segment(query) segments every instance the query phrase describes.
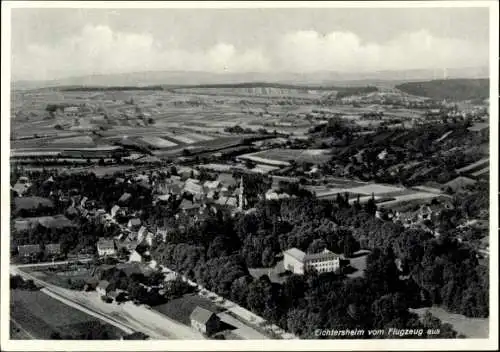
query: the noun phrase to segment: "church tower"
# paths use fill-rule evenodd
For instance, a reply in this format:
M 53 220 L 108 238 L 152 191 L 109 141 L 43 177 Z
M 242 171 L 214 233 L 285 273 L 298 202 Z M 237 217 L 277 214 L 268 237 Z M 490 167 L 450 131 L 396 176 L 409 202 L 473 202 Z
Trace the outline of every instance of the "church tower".
M 239 189 L 239 195 L 238 208 L 241 212 L 243 209 L 245 204 L 243 203 L 245 202 L 244 195 L 244 190 L 243 177 L 241 177 Z

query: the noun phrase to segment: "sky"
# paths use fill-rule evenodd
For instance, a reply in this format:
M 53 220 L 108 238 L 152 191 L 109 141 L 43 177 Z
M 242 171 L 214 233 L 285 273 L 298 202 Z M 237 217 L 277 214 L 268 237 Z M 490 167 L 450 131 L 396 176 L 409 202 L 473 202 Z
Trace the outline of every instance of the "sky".
M 488 66 L 489 17 L 487 8 L 461 8 L 311 9 L 61 9 L 19 9 L 11 9 L 11 68 L 13 80 L 45 80 L 84 75 L 149 71 L 202 71 L 218 73 L 231 72 L 285 72 L 302 73 L 322 71 L 353 72 L 372 72 L 385 70 L 434 69 Z

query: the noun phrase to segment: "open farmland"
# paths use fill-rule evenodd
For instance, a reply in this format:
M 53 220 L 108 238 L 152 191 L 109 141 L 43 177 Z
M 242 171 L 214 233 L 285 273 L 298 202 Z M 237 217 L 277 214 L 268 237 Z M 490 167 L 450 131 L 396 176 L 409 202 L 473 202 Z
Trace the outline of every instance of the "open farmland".
M 315 108 L 310 99 L 297 99 L 296 94 L 299 90 L 308 97 L 316 97 L 326 93 L 322 90 L 301 89 L 262 87 L 241 88 L 220 87 L 201 89 L 218 90 L 215 95 L 208 95 L 198 89 L 188 88 L 180 90 L 156 89 L 67 89 L 46 89 L 35 91 L 15 92 L 12 97 L 12 148 L 16 150 L 24 148 L 36 148 L 40 151 L 52 148 L 99 146 L 120 142 L 125 138 L 140 137 L 132 141 L 140 146 L 164 149 L 173 148 L 177 145 L 197 145 L 214 149 L 209 143 L 232 135 L 224 130 L 228 127 L 240 126 L 254 131 L 261 130 L 289 134 L 304 135 L 313 124 L 304 117 Z M 237 96 L 242 88 L 251 94 L 245 97 Z M 50 111 L 49 106 L 55 106 L 56 111 Z M 282 102 L 289 98 L 290 105 Z M 67 112 L 65 108 L 72 108 L 71 112 Z
M 24 330 L 36 339 L 50 339 L 53 333 L 58 333 L 64 336 L 69 336 L 76 338 L 86 335 L 92 329 L 96 331 L 106 331 L 110 339 L 116 339 L 125 334 L 114 327 L 103 322 L 76 309 L 70 307 L 51 297 L 40 291 L 32 291 L 12 290 L 10 294 L 10 311 L 11 319 L 17 324 L 23 327 Z

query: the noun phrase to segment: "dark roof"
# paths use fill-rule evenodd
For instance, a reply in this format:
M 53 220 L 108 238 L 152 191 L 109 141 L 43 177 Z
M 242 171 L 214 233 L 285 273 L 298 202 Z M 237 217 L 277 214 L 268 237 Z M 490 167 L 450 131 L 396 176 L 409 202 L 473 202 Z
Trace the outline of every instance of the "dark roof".
M 306 254 L 304 258 L 304 261 L 311 260 L 331 260 L 339 258 L 339 255 L 336 254 L 332 252 L 328 251 L 325 250 L 325 251 L 318 253 L 310 254 Z
M 179 206 L 180 209 L 185 210 L 197 209 L 200 208 L 200 205 L 191 201 L 187 200 L 188 199 L 183 199 L 180 205 Z
M 194 320 L 200 323 L 205 324 L 215 315 L 215 313 L 201 307 L 197 306 L 193 311 L 190 316 L 190 320 Z

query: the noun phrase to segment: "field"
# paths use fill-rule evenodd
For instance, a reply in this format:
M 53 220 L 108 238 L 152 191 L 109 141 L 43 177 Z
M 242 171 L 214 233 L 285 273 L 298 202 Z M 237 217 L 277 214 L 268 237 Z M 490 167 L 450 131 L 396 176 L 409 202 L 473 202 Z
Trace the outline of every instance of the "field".
M 238 157 L 239 159 L 246 160 L 250 160 L 262 164 L 266 164 L 274 166 L 289 166 L 291 161 L 302 162 L 306 162 L 316 164 L 320 164 L 329 161 L 331 157 L 328 153 L 328 150 L 318 149 L 311 149 L 307 150 L 303 149 L 285 149 L 278 148 L 274 149 L 271 149 L 254 153 L 245 154 Z
M 31 151 L 43 152 L 52 148 L 78 147 L 111 145 L 127 137 L 145 147 L 167 149 L 158 151 L 158 157 L 180 154 L 185 146 L 191 145 L 197 148 L 210 150 L 227 148 L 239 143 L 226 137 L 242 139 L 243 135 L 234 136 L 224 128 L 237 126 L 257 132 L 263 130 L 300 136 L 306 134 L 309 128 L 318 123 L 307 119 L 306 115 L 318 108 L 313 102 L 329 92 L 325 90 L 263 87 L 242 88 L 238 87 L 162 89 L 152 90 L 117 89 L 97 90 L 88 89 L 17 91 L 11 97 L 12 115 L 12 148 L 15 154 L 24 148 L 35 148 Z M 323 109 L 321 120 L 329 119 L 337 111 L 358 111 L 355 107 L 340 107 Z M 298 161 L 323 162 L 323 156 L 305 153 L 298 156 Z M 51 114 L 47 109 L 50 104 L 66 107 L 77 106 L 76 111 L 68 112 L 62 108 Z M 168 149 L 179 147 L 175 152 Z
M 40 291 L 33 291 L 11 290 L 10 295 L 10 314 L 11 318 L 17 325 L 22 327 L 26 333 L 37 339 L 49 339 L 53 333 L 58 333 L 65 336 L 68 335 L 74 338 L 87 333 L 91 327 L 107 331 L 110 337 L 117 340 L 122 334 L 119 330 L 103 322 L 80 311 L 66 305 Z
M 489 319 L 485 318 L 469 318 L 462 315 L 450 313 L 439 307 L 428 307 L 430 308 L 409 309 L 420 316 L 424 315 L 426 311 L 430 311 L 432 315 L 440 319 L 444 323 L 448 323 L 452 325 L 454 330 L 461 334 L 465 335 L 468 338 L 489 338 Z

